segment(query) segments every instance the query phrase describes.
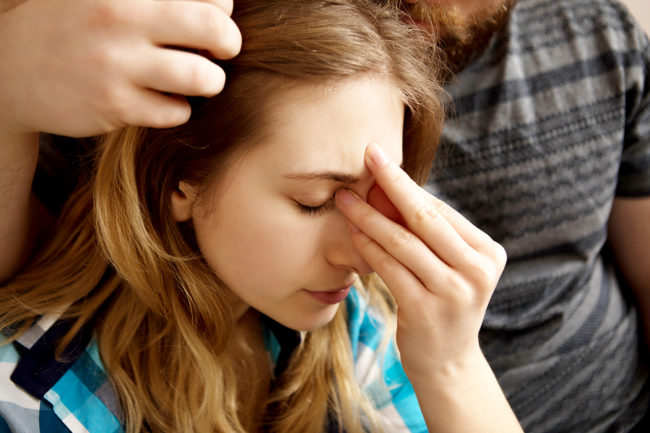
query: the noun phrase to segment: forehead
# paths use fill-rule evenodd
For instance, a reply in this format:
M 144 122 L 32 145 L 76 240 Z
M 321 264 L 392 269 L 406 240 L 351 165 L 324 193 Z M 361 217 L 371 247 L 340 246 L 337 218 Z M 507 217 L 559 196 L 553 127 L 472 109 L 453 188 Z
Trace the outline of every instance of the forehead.
M 399 89 L 387 79 L 374 76 L 368 76 L 346 80 L 332 85 L 321 85 L 303 84 L 279 91 L 274 100 L 269 106 L 262 141 L 254 150 L 263 157 L 289 169 L 299 163 L 301 170 L 350 170 L 358 172 L 363 170 L 363 156 L 367 145 L 372 142 L 379 143 L 397 162 L 402 160 L 402 134 L 404 115 L 404 106 Z

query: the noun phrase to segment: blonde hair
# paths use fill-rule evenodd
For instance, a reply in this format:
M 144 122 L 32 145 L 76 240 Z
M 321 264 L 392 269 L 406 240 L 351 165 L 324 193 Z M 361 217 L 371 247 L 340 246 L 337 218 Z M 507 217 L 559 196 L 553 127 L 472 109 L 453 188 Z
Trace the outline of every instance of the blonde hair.
M 379 430 L 376 412 L 355 381 L 345 308 L 341 307 L 330 324 L 306 334 L 275 389 L 271 391 L 258 417 L 252 420 L 245 411 L 245 392 L 239 378 L 250 373 L 253 360 L 232 353 L 247 354 L 246 342 L 232 337 L 235 319 L 230 309 L 232 294 L 199 256 L 191 225 L 174 223 L 168 200 L 181 179 L 205 187 L 214 184 L 245 146 L 257 142 L 265 127 L 265 115 L 274 96 L 288 86 L 332 84 L 365 74 L 383 77 L 400 89 L 407 108 L 404 129 L 404 167 L 415 180 L 424 182 L 434 154 L 443 119 L 442 94 L 436 76 L 436 54 L 419 31 L 402 23 L 397 11 L 364 0 L 236 0 L 234 17 L 244 37 L 242 53 L 231 61 L 221 63 L 230 78 L 223 92 L 214 98 L 193 101 L 193 117 L 185 125 L 163 130 L 129 127 L 105 136 L 98 147 L 94 175 L 80 186 L 67 203 L 51 239 L 41 248 L 22 272 L 0 291 L 0 329 L 11 329 L 15 339 L 41 315 L 66 309 L 65 316 L 75 319 L 75 325 L 61 343 L 62 348 L 81 327 L 93 321 L 101 356 L 123 407 L 127 431 L 242 432 L 263 428 L 273 432 L 321 432 L 331 413 L 349 433 L 361 432 L 369 425 Z M 385 293 L 369 290 L 387 315 L 391 306 Z

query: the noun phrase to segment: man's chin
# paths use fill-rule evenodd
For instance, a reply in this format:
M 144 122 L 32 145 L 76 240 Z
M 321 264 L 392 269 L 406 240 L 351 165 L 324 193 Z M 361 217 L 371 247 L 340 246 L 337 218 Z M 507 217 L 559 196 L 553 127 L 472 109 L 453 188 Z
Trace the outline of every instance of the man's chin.
M 422 1 L 415 3 L 401 3 L 418 26 L 432 33 L 445 55 L 447 66 L 452 75 L 459 72 L 480 55 L 487 47 L 492 37 L 504 27 L 517 0 L 501 0 L 496 2 L 492 2 L 474 13 L 467 15 L 457 8 L 433 4 L 427 4 Z

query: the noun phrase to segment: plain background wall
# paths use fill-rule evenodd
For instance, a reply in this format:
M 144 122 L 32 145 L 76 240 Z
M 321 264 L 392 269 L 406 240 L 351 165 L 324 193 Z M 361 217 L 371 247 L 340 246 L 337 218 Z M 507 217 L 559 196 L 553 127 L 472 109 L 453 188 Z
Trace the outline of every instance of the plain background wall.
M 650 0 L 619 0 L 627 6 L 635 17 L 645 29 L 646 33 L 650 34 Z

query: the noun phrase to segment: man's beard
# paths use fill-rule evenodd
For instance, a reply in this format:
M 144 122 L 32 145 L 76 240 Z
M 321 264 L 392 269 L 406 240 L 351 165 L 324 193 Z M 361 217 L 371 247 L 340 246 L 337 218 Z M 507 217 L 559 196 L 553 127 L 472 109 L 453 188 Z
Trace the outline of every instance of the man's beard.
M 493 35 L 504 27 L 517 0 L 498 0 L 467 16 L 465 16 L 455 8 L 449 6 L 426 4 L 422 1 L 415 3 L 406 3 L 401 1 L 402 9 L 406 10 L 413 19 L 429 29 L 435 37 L 437 43 L 445 55 L 446 64 L 451 74 L 458 73 L 479 56 L 487 47 Z

